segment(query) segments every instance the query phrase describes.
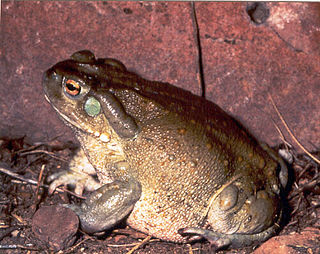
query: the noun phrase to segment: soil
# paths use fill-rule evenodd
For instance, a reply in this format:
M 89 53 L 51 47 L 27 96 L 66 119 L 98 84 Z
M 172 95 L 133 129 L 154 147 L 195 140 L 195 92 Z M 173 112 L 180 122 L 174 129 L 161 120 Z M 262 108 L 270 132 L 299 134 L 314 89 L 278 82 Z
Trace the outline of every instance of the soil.
M 56 140 L 46 143 L 28 144 L 23 137 L 19 139 L 0 139 L 0 167 L 8 170 L 0 173 L 1 184 L 0 189 L 0 253 L 54 253 L 45 242 L 39 240 L 32 230 L 32 219 L 36 211 L 41 207 L 57 205 L 65 203 L 80 203 L 81 199 L 67 192 L 56 192 L 52 195 L 48 194 L 45 180 L 49 175 L 67 168 L 69 160 L 77 148 L 77 145 L 70 143 L 62 143 Z M 286 197 L 286 206 L 284 225 L 279 235 L 288 235 L 293 232 L 298 232 L 310 226 L 320 228 L 319 216 L 320 210 L 320 179 L 319 166 L 304 154 L 297 155 L 292 151 L 294 161 L 290 169 L 290 182 Z M 147 236 L 130 228 L 123 223 L 114 229 L 103 234 L 91 236 L 78 230 L 75 242 L 69 247 L 58 253 L 127 253 L 144 240 Z M 153 238 L 137 248 L 134 253 L 211 253 L 213 250 L 209 243 L 205 241 L 192 244 L 178 244 L 161 241 Z M 217 253 L 251 253 L 257 246 L 234 250 L 225 250 Z M 28 180 L 35 180 L 34 185 Z M 319 152 L 315 155 L 319 157 Z

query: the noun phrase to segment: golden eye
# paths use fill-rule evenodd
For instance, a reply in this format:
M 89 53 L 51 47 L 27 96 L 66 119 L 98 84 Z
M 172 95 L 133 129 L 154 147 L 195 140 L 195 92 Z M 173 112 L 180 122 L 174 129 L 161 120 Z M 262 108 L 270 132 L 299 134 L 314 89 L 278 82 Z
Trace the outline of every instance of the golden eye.
M 82 87 L 78 84 L 79 83 L 73 80 L 67 80 L 65 86 L 65 90 L 68 94 L 72 96 L 76 96 L 80 94 L 81 88 Z

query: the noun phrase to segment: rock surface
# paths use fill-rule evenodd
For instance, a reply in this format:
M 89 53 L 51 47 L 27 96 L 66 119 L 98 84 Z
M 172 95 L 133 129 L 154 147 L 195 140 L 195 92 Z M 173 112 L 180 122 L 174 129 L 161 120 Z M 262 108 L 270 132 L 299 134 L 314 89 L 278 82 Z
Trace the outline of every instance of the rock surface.
M 2 47 L 0 53 L 0 97 L 0 136 L 16 137 L 25 135 L 32 140 L 49 140 L 57 136 L 64 140 L 72 140 L 73 136 L 70 130 L 63 125 L 44 98 L 41 83 L 42 74 L 47 68 L 80 49 L 91 49 L 99 57 L 111 57 L 119 59 L 130 69 L 149 79 L 165 81 L 192 91 L 197 94 L 201 94 L 201 86 L 199 78 L 198 57 L 195 23 L 193 17 L 192 5 L 186 2 L 82 2 L 36 1 L 32 2 L 12 1 L 2 3 Z M 272 145 L 280 143 L 279 135 L 273 125 L 272 118 L 281 126 L 268 98 L 268 93 L 272 96 L 288 123 L 302 143 L 310 149 L 320 146 L 320 74 L 320 57 L 319 40 L 320 32 L 319 3 L 194 3 L 199 29 L 207 98 L 215 102 L 238 119 L 262 140 Z
M 280 142 L 279 136 L 273 124 L 272 120 L 282 127 L 268 97 L 269 93 L 298 138 L 310 149 L 315 149 L 310 142 L 318 142 L 320 127 L 320 99 L 317 95 L 320 91 L 320 49 L 319 45 L 320 37 L 320 25 L 319 12 L 314 14 L 314 7 L 320 8 L 320 4 L 265 3 L 252 3 L 244 4 L 224 3 L 214 3 L 215 8 L 208 8 L 207 3 L 202 3 L 197 6 L 201 36 L 201 41 L 204 64 L 204 75 L 207 88 L 207 97 L 232 114 L 248 127 L 256 136 L 270 144 L 276 144 Z

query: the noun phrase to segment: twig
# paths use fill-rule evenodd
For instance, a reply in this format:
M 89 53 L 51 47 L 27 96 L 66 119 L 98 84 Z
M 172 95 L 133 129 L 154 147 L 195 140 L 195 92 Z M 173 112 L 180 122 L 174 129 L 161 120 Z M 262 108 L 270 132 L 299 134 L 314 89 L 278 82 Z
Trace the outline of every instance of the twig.
M 20 180 L 27 183 L 38 186 L 38 181 L 33 180 L 31 179 L 27 179 L 16 173 L 12 172 L 12 168 L 10 171 L 8 168 L 4 163 L 0 163 L 0 172 L 1 172 L 8 175 L 12 177 Z M 86 198 L 80 195 L 77 195 L 77 194 L 66 189 L 63 189 L 57 188 L 54 190 L 61 193 L 66 192 L 81 199 L 85 199 Z M 49 188 L 49 185 L 43 184 L 39 184 L 40 187 Z
M 27 225 L 27 224 L 22 217 L 17 215 L 18 214 L 11 213 L 11 216 L 16 219 L 19 223 L 23 225 Z
M 200 86 L 202 90 L 202 97 L 204 98 L 206 97 L 206 93 L 204 77 L 203 65 L 202 50 L 201 44 L 200 33 L 199 25 L 198 21 L 194 2 L 191 2 L 192 12 L 192 18 L 193 24 L 195 31 L 195 35 L 198 57 L 198 67 L 199 71 L 198 78 L 200 82 Z
M 310 163 L 309 163 L 306 165 L 305 166 L 302 170 L 303 171 L 299 172 L 299 174 L 297 178 L 298 179 L 299 179 L 303 176 L 306 171 L 309 171 L 310 168 L 312 168 L 312 164 Z
M 20 153 L 20 156 L 26 156 L 24 155 L 34 154 L 41 153 L 51 156 L 53 158 L 66 162 L 67 162 L 69 161 L 63 158 L 61 158 L 57 156 L 53 153 L 45 150 L 34 150 L 32 151 L 28 151 Z
M 20 175 L 15 173 L 8 169 L 8 168 L 4 163 L 0 163 L 0 172 L 1 172 L 8 175 L 12 177 L 28 183 L 33 185 L 37 185 L 38 183 L 37 181 L 30 179 L 26 179 Z
M 139 241 L 138 243 L 134 243 L 122 244 L 104 244 L 104 246 L 116 248 L 130 247 L 135 246 L 141 243 Z M 152 239 L 148 242 L 158 242 L 162 240 L 156 239 Z
M 34 251 L 38 251 L 38 249 L 30 247 L 32 246 L 32 244 L 27 244 L 27 246 L 25 246 L 18 244 L 10 244 L 12 245 L 8 244 L 6 245 L 5 243 L 4 245 L 0 245 L 0 249 L 24 249 Z
M 20 153 L 20 154 L 26 152 L 34 150 L 44 144 L 45 143 L 41 143 L 34 145 L 27 148 L 22 149 L 17 152 Z
M 130 243 L 126 244 L 105 244 L 105 246 L 110 247 L 117 248 L 130 247 L 138 245 L 140 243 Z
M 290 147 L 291 149 L 292 147 L 292 145 L 287 141 L 286 140 L 283 133 L 274 121 L 272 118 L 273 123 L 279 134 L 281 139 L 285 146 L 288 151 Z
M 12 233 L 13 231 L 19 229 L 19 226 L 11 226 L 13 227 L 6 228 L 1 230 L 0 233 L 0 241 L 5 237 Z
M 141 247 L 149 241 L 152 237 L 153 236 L 148 235 L 150 236 L 148 236 L 142 241 L 135 246 L 129 251 L 128 250 L 127 254 L 131 254 L 136 250 Z
M 74 253 L 74 250 L 83 243 L 88 240 L 92 238 L 91 237 L 87 237 L 85 238 L 78 243 L 72 246 L 67 250 L 66 251 L 65 253 Z
M 42 181 L 43 172 L 45 168 L 45 164 L 43 164 L 40 171 L 38 178 L 38 180 L 36 190 L 35 196 L 36 200 L 38 199 L 38 195 L 40 186 Z
M 293 140 L 294 140 L 303 151 L 316 162 L 320 165 L 320 160 L 318 159 L 309 152 L 297 139 L 292 132 L 284 119 L 282 115 L 279 111 L 272 98 L 270 94 L 269 95 L 269 99 L 270 99 L 272 104 L 274 108 L 277 113 L 278 116 L 288 132 Z
M 300 194 L 299 193 L 299 198 L 294 209 L 291 213 L 291 216 L 293 216 L 299 209 L 302 199 L 302 195 Z

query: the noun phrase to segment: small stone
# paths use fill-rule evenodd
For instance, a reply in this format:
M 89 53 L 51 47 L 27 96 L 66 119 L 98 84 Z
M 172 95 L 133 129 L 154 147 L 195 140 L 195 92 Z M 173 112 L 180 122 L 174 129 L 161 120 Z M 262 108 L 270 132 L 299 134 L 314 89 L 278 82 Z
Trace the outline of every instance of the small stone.
M 48 206 L 42 207 L 34 214 L 32 221 L 32 230 L 35 236 L 55 251 L 58 251 L 70 247 L 74 242 L 76 238 L 76 233 L 78 230 L 79 224 L 79 220 L 76 214 L 70 209 L 60 206 Z

